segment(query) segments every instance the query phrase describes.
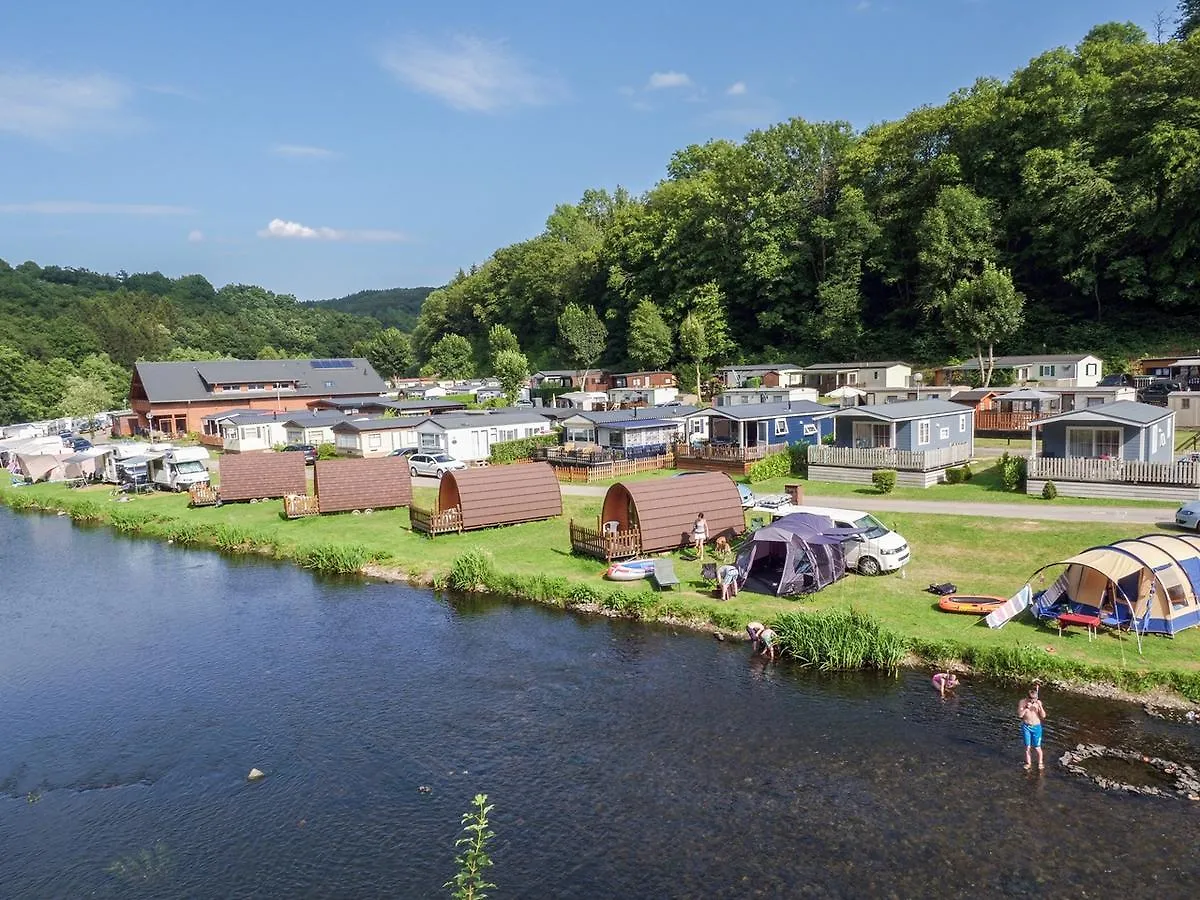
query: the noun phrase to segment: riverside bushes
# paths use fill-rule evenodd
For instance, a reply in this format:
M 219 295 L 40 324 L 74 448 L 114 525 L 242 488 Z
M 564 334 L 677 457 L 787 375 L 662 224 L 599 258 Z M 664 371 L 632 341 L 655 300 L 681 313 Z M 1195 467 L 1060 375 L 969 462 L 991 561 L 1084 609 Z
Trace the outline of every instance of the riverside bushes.
M 305 568 L 329 574 L 350 574 L 358 572 L 375 558 L 371 551 L 363 544 L 322 544 L 308 548 L 297 553 L 297 560 Z
M 825 671 L 872 669 L 890 673 L 896 673 L 908 649 L 908 643 L 902 635 L 885 627 L 874 617 L 851 608 L 809 613 L 786 613 L 773 623 L 782 651 L 808 666 Z
M 453 559 L 447 581 L 449 587 L 456 590 L 467 591 L 476 590 L 480 587 L 489 587 L 495 579 L 496 574 L 493 560 L 490 554 L 478 548 L 473 548 Z
M 784 450 L 765 457 L 750 466 L 747 473 L 747 480 L 752 484 L 775 478 L 788 477 L 792 472 L 792 457 L 790 451 Z

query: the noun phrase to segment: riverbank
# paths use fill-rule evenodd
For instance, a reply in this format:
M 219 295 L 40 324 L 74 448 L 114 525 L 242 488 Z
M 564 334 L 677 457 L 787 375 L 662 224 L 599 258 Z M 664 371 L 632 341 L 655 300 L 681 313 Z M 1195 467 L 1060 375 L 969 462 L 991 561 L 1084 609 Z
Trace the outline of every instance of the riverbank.
M 565 496 L 563 518 L 431 539 L 411 533 L 405 509 L 284 520 L 279 501 L 189 510 L 186 495 L 152 494 L 115 502 L 104 487 L 71 490 L 61 485 L 0 486 L 0 501 L 14 507 L 60 512 L 79 522 L 104 524 L 126 533 L 234 552 L 265 554 L 326 573 L 360 573 L 442 588 L 478 589 L 550 605 L 739 634 L 748 620 L 770 621 L 786 612 L 854 608 L 867 612 L 907 641 L 909 666 L 952 665 L 987 676 L 1014 679 L 1038 677 L 1093 694 L 1141 699 L 1163 704 L 1163 690 L 1200 701 L 1200 630 L 1193 629 L 1173 639 L 1147 637 L 1140 656 L 1132 637 L 1104 634 L 1090 642 L 1082 631 L 1065 635 L 1024 620 L 990 631 L 974 619 L 936 612 L 935 599 L 921 589 L 930 583 L 952 581 L 965 591 L 1008 596 L 1040 566 L 1068 557 L 1082 548 L 1144 533 L 1145 525 L 1110 523 L 1067 523 L 903 513 L 886 517 L 914 546 L 913 560 L 901 574 L 877 578 L 852 576 L 803 601 L 743 593 L 728 603 L 717 601 L 701 578 L 699 562 L 673 554 L 683 590 L 657 594 L 644 582 L 617 585 L 602 579 L 602 562 L 572 555 L 566 525 L 570 518 L 594 522 L 600 506 L 596 498 Z M 418 501 L 430 502 L 432 491 L 418 488 Z

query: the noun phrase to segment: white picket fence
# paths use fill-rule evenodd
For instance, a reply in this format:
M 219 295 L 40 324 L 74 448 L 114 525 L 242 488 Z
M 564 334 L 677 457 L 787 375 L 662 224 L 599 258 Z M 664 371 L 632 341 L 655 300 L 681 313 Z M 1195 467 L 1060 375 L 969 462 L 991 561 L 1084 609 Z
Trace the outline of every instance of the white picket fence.
M 1073 458 L 1048 458 L 1030 457 L 1027 462 L 1027 478 L 1032 479 L 1044 479 L 1056 481 L 1078 481 L 1134 484 L 1200 486 L 1200 462 L 1160 463 L 1107 459 Z
M 815 445 L 808 448 L 808 462 L 810 466 L 832 466 L 875 469 L 885 468 L 900 471 L 929 471 L 960 464 L 970 459 L 970 447 L 966 444 L 956 444 L 948 447 L 924 451 L 908 451 L 889 448 L 855 448 Z

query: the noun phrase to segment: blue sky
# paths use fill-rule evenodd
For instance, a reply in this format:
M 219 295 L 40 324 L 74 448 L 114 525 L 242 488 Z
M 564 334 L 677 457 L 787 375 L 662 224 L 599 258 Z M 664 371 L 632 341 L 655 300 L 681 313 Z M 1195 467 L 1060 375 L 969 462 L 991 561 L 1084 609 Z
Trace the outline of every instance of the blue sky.
M 644 191 L 661 178 L 672 151 L 710 138 L 732 138 L 792 116 L 848 120 L 858 127 L 903 115 L 985 75 L 1004 77 L 1047 48 L 1077 43 L 1094 23 L 1131 20 L 1150 30 L 1157 10 L 1175 11 L 1173 0 L 766 0 L 751 3 L 651 2 L 353 2 L 249 0 L 195 4 L 71 0 L 65 3 L 7 3 L 0 33 L 0 258 L 96 269 L 204 274 L 217 285 L 245 281 L 312 300 L 369 288 L 438 284 L 502 246 L 537 234 L 556 203 L 576 201 L 589 186 Z

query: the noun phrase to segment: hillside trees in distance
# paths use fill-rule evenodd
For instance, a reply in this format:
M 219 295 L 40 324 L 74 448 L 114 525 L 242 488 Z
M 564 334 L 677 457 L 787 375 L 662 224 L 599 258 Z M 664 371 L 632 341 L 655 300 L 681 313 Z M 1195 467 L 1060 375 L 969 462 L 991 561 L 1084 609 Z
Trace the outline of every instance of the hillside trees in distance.
M 696 289 L 711 283 L 723 297 L 730 344 L 708 363 L 782 357 L 802 363 L 839 358 L 909 358 L 923 364 L 976 355 L 977 347 L 945 322 L 944 310 L 956 285 L 981 277 L 987 265 L 1011 273 L 1014 289 L 1027 298 L 1019 328 L 997 341 L 996 353 L 1090 351 L 1117 360 L 1154 350 L 1184 349 L 1177 342 L 1200 324 L 1200 127 L 1191 111 L 1200 92 L 1200 36 L 1154 43 L 1134 24 L 1111 23 L 1095 27 L 1074 49 L 1049 49 L 1005 80 L 982 78 L 936 105 L 858 132 L 845 123 L 792 120 L 747 135 L 741 142 L 716 140 L 677 151 L 662 182 L 638 198 L 625 191 L 589 190 L 578 204 L 555 208 L 540 235 L 498 250 L 479 267 L 428 296 L 412 336 L 419 363 L 447 332 L 467 337 L 483 360 L 490 327 L 511 328 L 534 366 L 567 362 L 555 325 L 568 304 L 594 309 L 609 330 L 601 364 L 623 366 L 667 342 L 629 334 L 630 322 L 646 322 L 646 301 L 659 311 L 672 336 L 669 364 L 684 371 L 693 361 L 678 339 Z
M 431 287 L 415 287 L 360 291 L 343 297 L 319 301 L 318 305 L 330 310 L 373 318 L 386 327 L 393 327 L 408 334 L 415 327 L 420 309 L 427 296 L 437 288 Z

